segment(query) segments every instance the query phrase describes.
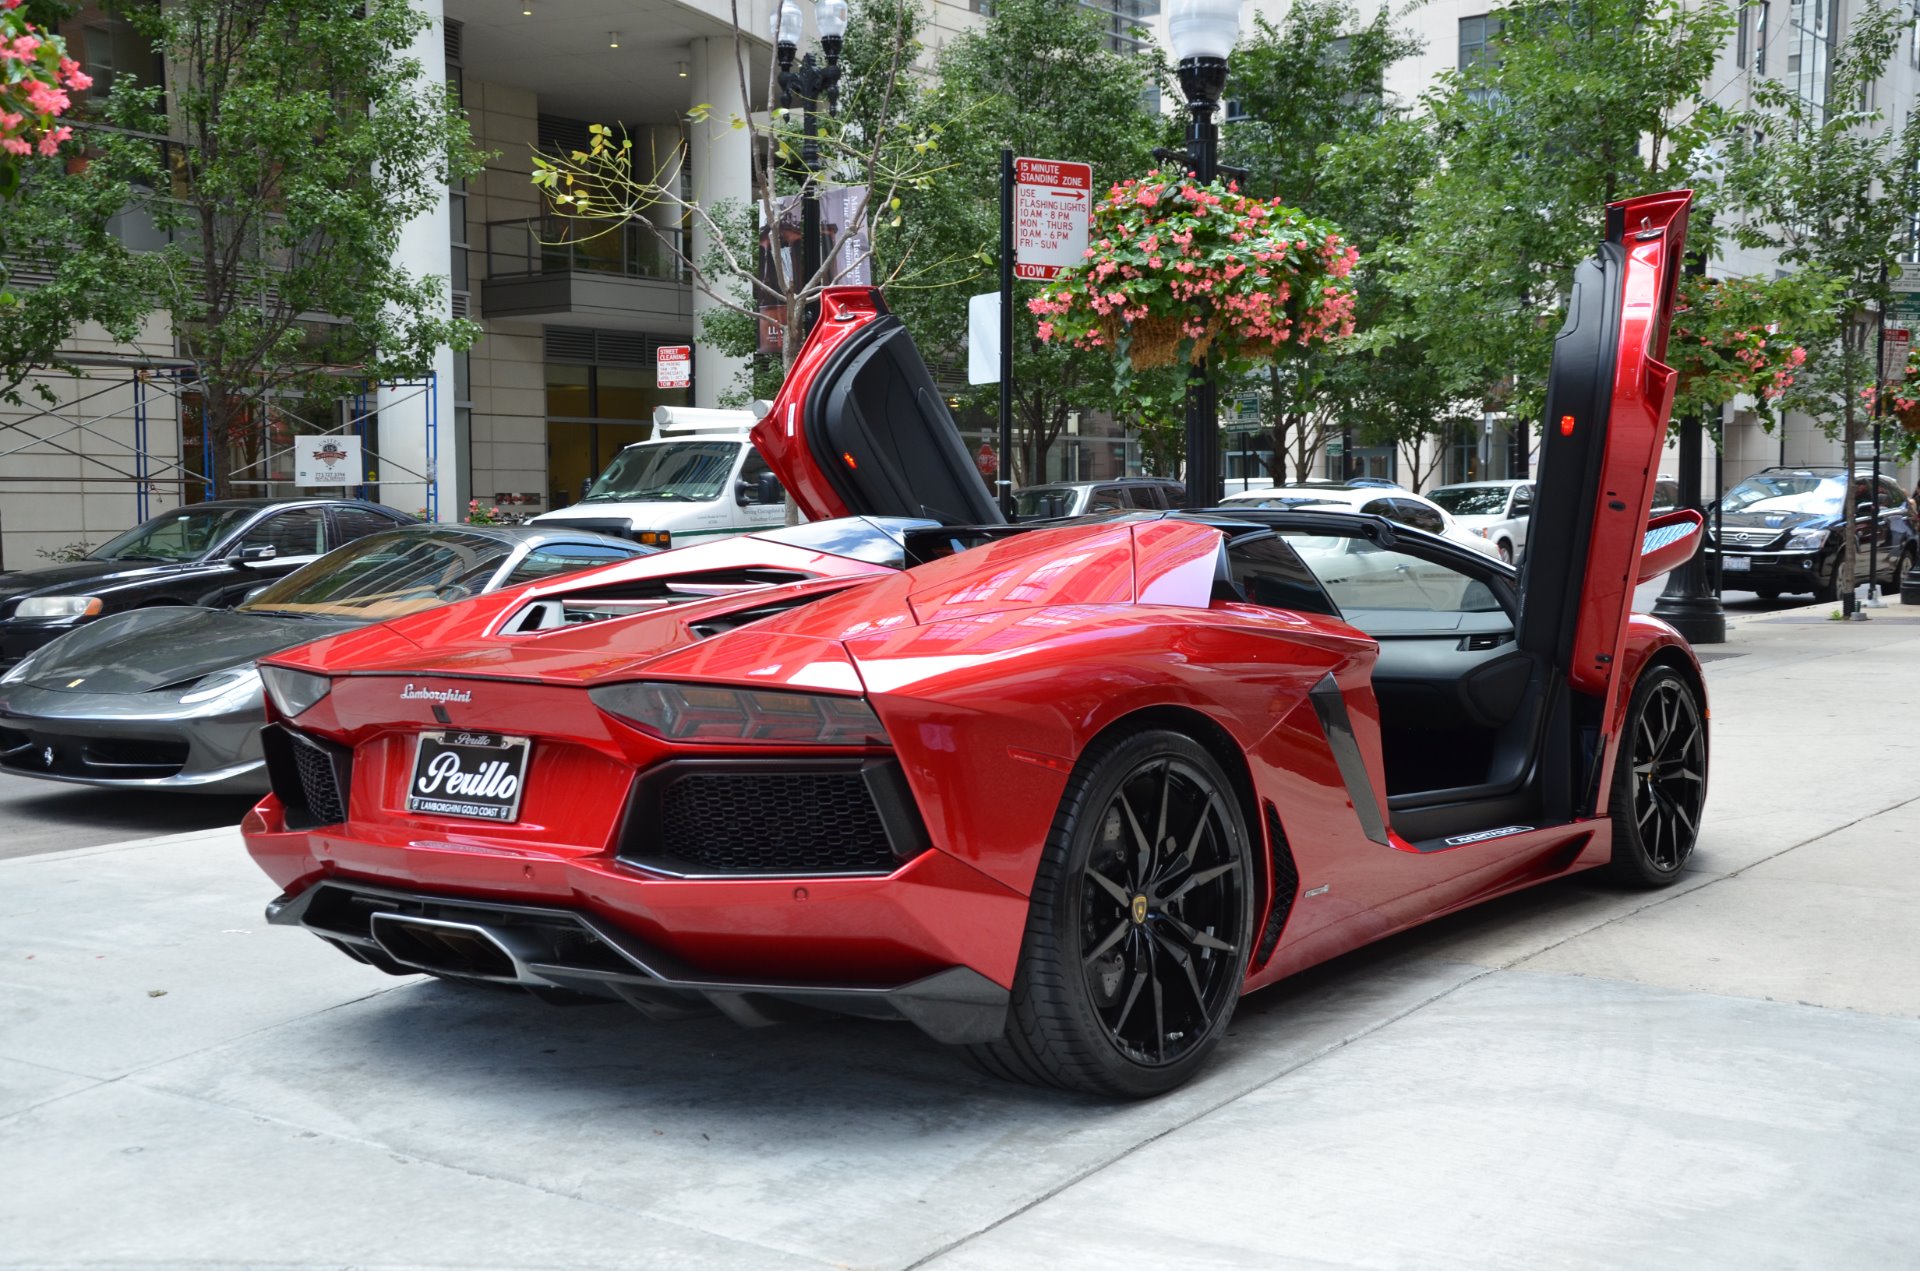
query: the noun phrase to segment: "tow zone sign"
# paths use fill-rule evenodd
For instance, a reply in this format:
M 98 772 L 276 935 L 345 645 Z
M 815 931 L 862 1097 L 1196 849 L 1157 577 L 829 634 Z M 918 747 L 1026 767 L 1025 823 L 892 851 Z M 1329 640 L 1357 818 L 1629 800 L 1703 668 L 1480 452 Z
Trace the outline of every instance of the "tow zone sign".
M 1082 263 L 1088 241 L 1092 194 L 1090 164 L 1018 157 L 1014 158 L 1014 276 L 1022 280 L 1050 280 L 1065 269 Z

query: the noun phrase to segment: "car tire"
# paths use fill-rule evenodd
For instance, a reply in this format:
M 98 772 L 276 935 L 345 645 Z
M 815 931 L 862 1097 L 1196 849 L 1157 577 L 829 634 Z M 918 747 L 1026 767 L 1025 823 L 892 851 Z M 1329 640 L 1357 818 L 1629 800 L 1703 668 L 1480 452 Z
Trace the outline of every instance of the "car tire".
M 1513 565 L 1515 558 L 1514 550 L 1511 543 L 1502 539 L 1497 545 L 1498 554 L 1501 561 L 1509 565 Z
M 1698 693 L 1690 680 L 1671 666 L 1659 665 L 1648 669 L 1636 683 L 1620 736 L 1609 810 L 1612 823 L 1611 873 L 1617 880 L 1643 887 L 1667 887 L 1681 875 L 1695 845 L 1706 793 L 1706 731 Z
M 1899 593 L 1905 574 L 1912 568 L 1915 558 L 1913 549 L 1909 547 L 1902 550 L 1894 559 L 1890 577 L 1883 589 L 1883 593 Z
M 1180 1086 L 1202 1066 L 1227 1027 L 1242 987 L 1252 936 L 1254 875 L 1250 841 L 1233 785 L 1211 754 L 1184 734 L 1146 728 L 1102 738 L 1077 764 L 1055 818 L 1037 874 L 1003 1039 L 969 1048 L 984 1069 L 1002 1077 L 1109 1097 L 1145 1098 Z
M 1817 570 L 1812 591 L 1813 600 L 1817 603 L 1833 603 L 1838 600 L 1840 591 L 1838 578 L 1841 567 L 1841 560 L 1836 557 L 1830 568 L 1823 572 Z
M 1764 601 L 1771 601 L 1779 599 L 1782 593 L 1780 587 L 1767 586 L 1754 588 L 1754 594 Z

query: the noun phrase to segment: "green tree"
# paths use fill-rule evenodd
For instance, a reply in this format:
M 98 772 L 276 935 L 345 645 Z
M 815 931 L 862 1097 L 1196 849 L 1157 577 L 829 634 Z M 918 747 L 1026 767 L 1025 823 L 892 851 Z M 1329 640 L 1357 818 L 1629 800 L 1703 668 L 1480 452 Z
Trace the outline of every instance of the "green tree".
M 154 148 L 110 131 L 87 130 L 82 123 L 85 156 L 32 157 L 19 163 L 19 184 L 8 203 L 0 233 L 6 250 L 0 260 L 0 285 L 17 275 L 33 278 L 33 284 L 0 290 L 0 400 L 16 406 L 24 403 L 23 389 L 45 371 L 77 371 L 60 353 L 83 324 L 99 325 L 115 342 L 135 339 L 161 272 L 157 259 L 130 250 L 112 228 L 113 218 L 162 180 Z M 59 400 L 48 385 L 35 382 L 33 394 L 50 405 Z
M 923 129 L 937 129 L 948 173 L 904 202 L 905 233 L 887 248 L 895 277 L 887 299 L 934 360 L 956 365 L 965 355 L 968 295 L 997 285 L 1000 152 L 1089 162 L 1098 187 L 1147 172 L 1167 122 L 1147 107 L 1147 94 L 1163 71 L 1154 59 L 1110 51 L 1100 20 L 1085 10 L 1047 0 L 1003 0 L 986 23 L 943 47 L 936 63 L 937 82 L 918 103 Z M 1015 428 L 1026 440 L 1018 455 L 1001 457 L 1017 483 L 1044 479 L 1047 455 L 1067 428 L 1073 413 L 1126 408 L 1114 391 L 1111 357 L 1039 341 L 1036 320 L 1023 304 L 1034 288 L 1015 284 Z M 962 394 L 965 403 L 987 410 L 997 401 L 997 386 L 985 385 Z
M 1258 374 L 1262 416 L 1272 438 L 1271 475 L 1278 481 L 1313 477 L 1330 436 L 1349 430 L 1368 443 L 1407 441 L 1410 466 L 1420 453 L 1419 439 L 1444 426 L 1453 405 L 1416 335 L 1395 331 L 1406 301 L 1386 283 L 1394 259 L 1386 249 L 1409 234 L 1415 192 L 1434 169 L 1432 141 L 1383 90 L 1388 68 L 1422 48 L 1384 8 L 1365 21 L 1350 0 L 1301 0 L 1276 25 L 1262 16 L 1234 52 L 1229 90 L 1244 116 L 1225 129 L 1226 161 L 1248 169 L 1250 193 L 1283 199 L 1339 226 L 1359 252 L 1355 339 L 1297 351 Z
M 142 132 L 175 136 L 173 182 L 144 200 L 146 210 L 174 241 L 161 251 L 151 303 L 171 316 L 183 355 L 193 361 L 216 442 L 212 468 L 217 491 L 226 492 L 233 472 L 230 445 L 244 448 L 261 434 L 269 402 L 291 398 L 338 399 L 342 370 L 370 380 L 423 375 L 440 346 L 467 347 L 478 336 L 477 324 L 445 317 L 447 278 L 414 276 L 392 261 L 403 225 L 444 197 L 448 182 L 477 173 L 480 161 L 463 114 L 446 86 L 426 83 L 409 49 L 428 21 L 403 0 L 172 0 L 132 14 L 171 67 L 165 100 L 157 88 L 115 95 L 114 122 Z
M 1506 412 L 1515 420 L 1531 419 L 1541 406 L 1552 342 L 1576 264 L 1591 252 L 1600 231 L 1600 206 L 1617 199 L 1695 183 L 1709 144 L 1724 130 L 1724 116 L 1702 92 L 1734 22 L 1731 5 L 1690 5 L 1686 0 L 1524 0 L 1490 15 L 1498 30 L 1480 60 L 1444 74 L 1426 100 L 1426 121 L 1438 153 L 1437 174 L 1420 192 L 1412 232 L 1395 252 L 1394 286 L 1411 306 L 1399 332 L 1422 341 L 1450 397 Z M 1702 246 L 1707 225 L 1696 215 L 1689 246 Z
M 1904 34 L 1905 11 L 1871 3 L 1854 15 L 1833 57 L 1823 101 L 1804 97 L 1793 80 L 1762 80 L 1753 87 L 1753 109 L 1738 116 L 1728 149 L 1726 185 L 1730 203 L 1739 217 L 1734 234 L 1744 245 L 1774 249 L 1785 266 L 1812 270 L 1834 281 L 1833 334 L 1811 350 L 1808 364 L 1786 401 L 1815 416 L 1830 437 L 1841 439 L 1849 468 L 1867 417 L 1862 396 L 1876 381 L 1876 319 L 1893 297 L 1888 280 L 1900 273 L 1899 254 L 1913 243 L 1912 225 L 1920 212 L 1920 115 L 1893 127 L 1869 103 Z M 1840 579 L 1853 577 L 1855 542 L 1846 535 Z

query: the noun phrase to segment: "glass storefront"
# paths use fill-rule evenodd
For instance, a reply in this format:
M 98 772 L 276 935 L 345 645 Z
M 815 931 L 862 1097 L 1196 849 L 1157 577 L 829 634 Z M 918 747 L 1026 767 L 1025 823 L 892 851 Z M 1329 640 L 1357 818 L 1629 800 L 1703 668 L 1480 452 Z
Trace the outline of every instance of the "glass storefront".
M 548 473 L 548 509 L 563 508 L 577 501 L 591 482 L 623 447 L 652 437 L 652 413 L 657 405 L 689 405 L 691 394 L 686 389 L 663 390 L 656 387 L 652 370 L 632 367 L 547 364 L 546 371 Z

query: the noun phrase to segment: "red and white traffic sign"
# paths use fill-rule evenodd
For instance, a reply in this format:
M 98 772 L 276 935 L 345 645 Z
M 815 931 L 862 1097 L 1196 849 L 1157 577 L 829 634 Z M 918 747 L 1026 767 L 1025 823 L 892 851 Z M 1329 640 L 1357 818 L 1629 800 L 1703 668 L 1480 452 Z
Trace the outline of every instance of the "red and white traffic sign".
M 662 389 L 682 389 L 690 386 L 691 363 L 691 346 L 658 346 L 657 351 L 657 386 Z
M 1912 342 L 1911 330 L 1890 327 L 1883 330 L 1882 360 L 1880 371 L 1882 383 L 1895 383 L 1905 379 L 1905 369 Z
M 1048 281 L 1067 268 L 1082 264 L 1088 241 L 1092 201 L 1091 166 L 1085 163 L 1020 157 L 1014 159 L 1015 200 L 1014 205 L 1015 278 Z

